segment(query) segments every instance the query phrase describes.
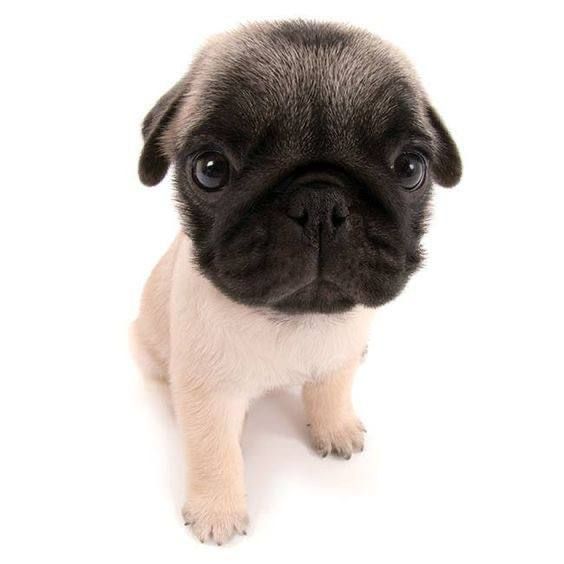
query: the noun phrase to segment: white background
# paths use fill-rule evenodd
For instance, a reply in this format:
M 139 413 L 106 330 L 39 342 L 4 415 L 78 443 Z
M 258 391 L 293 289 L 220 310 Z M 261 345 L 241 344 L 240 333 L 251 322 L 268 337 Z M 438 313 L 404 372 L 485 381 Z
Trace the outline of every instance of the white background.
M 286 0 L 276 5 L 258 1 L 160 2 L 147 3 L 14 2 L 1 8 L 0 243 L 1 247 L 0 374 L 0 559 L 4 562 L 240 562 L 331 561 L 395 563 L 564 563 L 564 405 L 562 265 L 564 195 L 561 22 L 553 2 L 376 2 Z M 146 275 L 178 230 L 169 181 L 153 189 L 142 187 L 136 176 L 141 120 L 159 96 L 182 75 L 196 49 L 208 35 L 250 20 L 292 16 L 355 22 L 397 44 L 413 60 L 432 99 L 459 145 L 465 167 L 463 182 L 453 190 L 436 189 L 433 227 L 425 240 L 430 260 L 400 297 L 377 313 L 368 358 L 357 380 L 354 402 L 369 431 L 366 451 L 348 462 L 317 458 L 307 445 L 301 406 L 294 392 L 280 393 L 259 402 L 251 412 L 244 437 L 251 524 L 249 535 L 221 548 L 200 544 L 183 528 L 179 512 L 182 496 L 181 456 L 171 416 L 144 385 L 128 354 L 127 332 Z

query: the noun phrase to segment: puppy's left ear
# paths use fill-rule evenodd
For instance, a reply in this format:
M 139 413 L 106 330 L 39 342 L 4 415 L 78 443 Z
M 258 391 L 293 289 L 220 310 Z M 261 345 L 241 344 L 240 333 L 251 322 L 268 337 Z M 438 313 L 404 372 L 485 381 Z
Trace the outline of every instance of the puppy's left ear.
M 186 89 L 186 82 L 182 80 L 161 97 L 144 119 L 142 127 L 143 138 L 145 143 L 140 158 L 138 171 L 141 181 L 148 186 L 153 186 L 159 183 L 165 176 L 169 167 L 170 159 L 165 150 L 162 143 L 164 134 L 179 107 Z
M 429 103 L 427 106 L 427 116 L 432 127 L 437 146 L 436 153 L 433 163 L 433 176 L 437 183 L 445 187 L 452 187 L 458 183 L 462 174 L 462 162 L 456 145 L 435 109 Z

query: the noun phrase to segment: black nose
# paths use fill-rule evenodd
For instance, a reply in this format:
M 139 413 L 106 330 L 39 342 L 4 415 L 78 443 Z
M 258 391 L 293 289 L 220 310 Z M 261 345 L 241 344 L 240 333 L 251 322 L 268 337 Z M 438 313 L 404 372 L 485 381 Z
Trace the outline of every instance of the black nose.
M 309 238 L 317 240 L 324 231 L 329 235 L 333 236 L 346 225 L 349 215 L 349 209 L 344 195 L 340 189 L 330 186 L 322 185 L 320 186 L 302 188 L 292 197 L 287 209 L 287 216 L 300 226 Z

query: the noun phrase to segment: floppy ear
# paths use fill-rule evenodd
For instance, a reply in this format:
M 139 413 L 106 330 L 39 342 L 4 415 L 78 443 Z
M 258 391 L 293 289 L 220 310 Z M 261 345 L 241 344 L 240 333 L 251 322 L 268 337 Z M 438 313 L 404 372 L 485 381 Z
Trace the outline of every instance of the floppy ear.
M 436 155 L 433 164 L 433 175 L 438 184 L 445 187 L 451 187 L 457 184 L 461 178 L 462 170 L 462 164 L 458 150 L 456 145 L 435 109 L 431 105 L 427 105 L 427 115 L 433 130 L 437 145 Z
M 145 143 L 140 157 L 138 170 L 141 181 L 148 186 L 153 186 L 159 183 L 166 175 L 169 165 L 169 159 L 162 145 L 162 137 L 175 114 L 186 90 L 186 82 L 182 80 L 161 97 L 144 119 L 142 127 L 143 138 Z

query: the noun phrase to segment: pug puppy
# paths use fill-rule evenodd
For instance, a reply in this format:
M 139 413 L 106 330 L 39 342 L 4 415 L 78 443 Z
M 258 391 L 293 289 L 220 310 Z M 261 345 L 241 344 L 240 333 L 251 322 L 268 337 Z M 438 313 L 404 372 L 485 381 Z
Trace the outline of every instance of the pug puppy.
M 351 384 L 365 348 L 373 311 L 399 294 L 423 260 L 420 242 L 427 222 L 432 183 L 453 187 L 461 177 L 461 162 L 456 146 L 405 58 L 396 49 L 366 31 L 331 23 L 293 21 L 250 25 L 212 39 L 196 57 L 188 73 L 159 100 L 144 120 L 139 176 L 148 187 L 160 183 L 172 164 L 182 229 L 146 283 L 135 331 L 139 354 L 147 371 L 167 380 L 186 451 L 187 491 L 184 519 L 199 539 L 224 543 L 237 533 L 245 534 L 248 522 L 240 437 L 249 403 L 271 389 L 300 384 L 313 448 L 324 457 L 330 453 L 347 459 L 363 449 L 363 427 L 351 404 Z

